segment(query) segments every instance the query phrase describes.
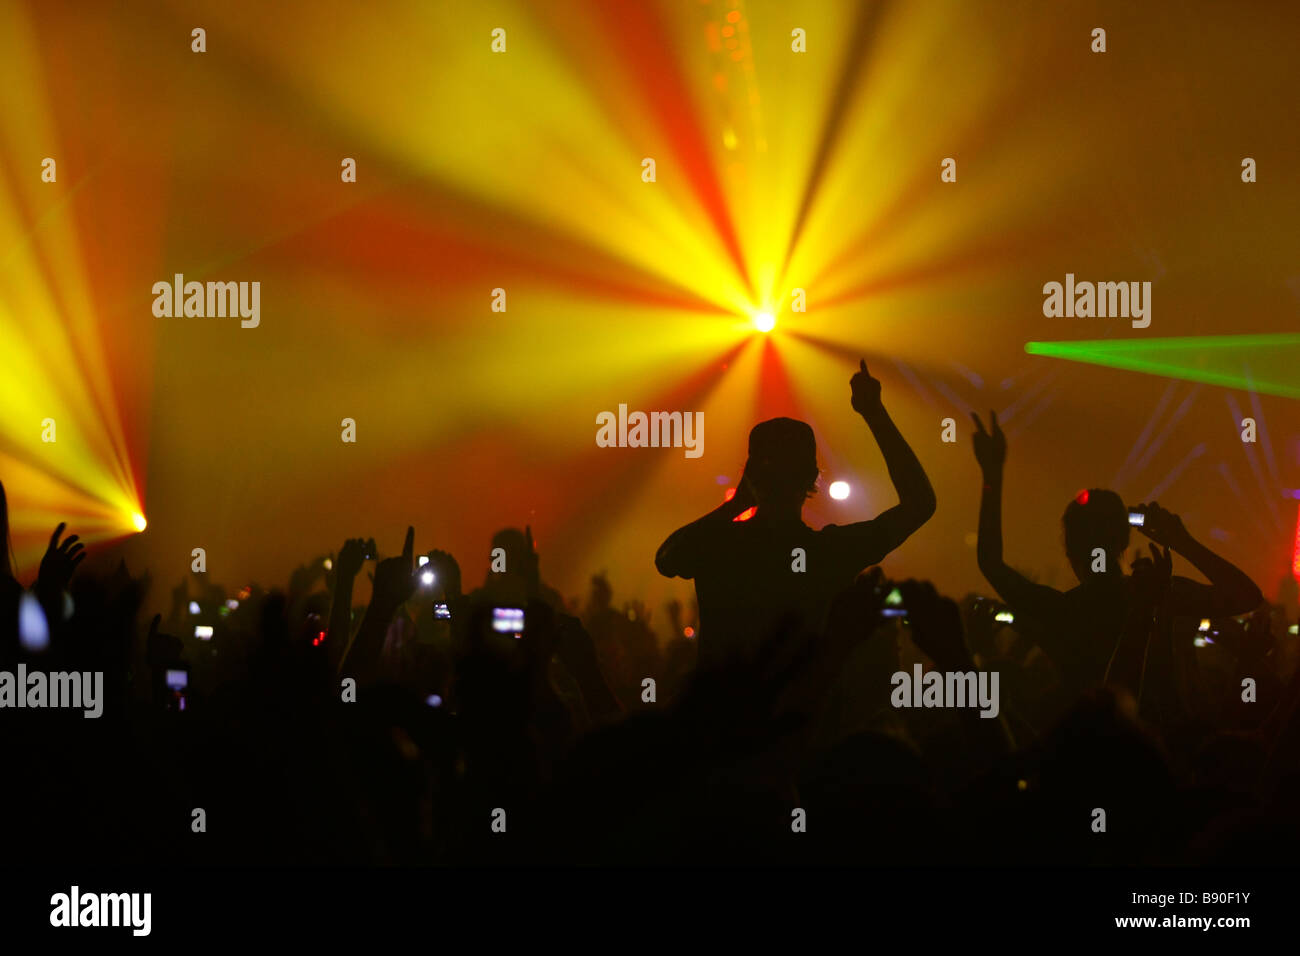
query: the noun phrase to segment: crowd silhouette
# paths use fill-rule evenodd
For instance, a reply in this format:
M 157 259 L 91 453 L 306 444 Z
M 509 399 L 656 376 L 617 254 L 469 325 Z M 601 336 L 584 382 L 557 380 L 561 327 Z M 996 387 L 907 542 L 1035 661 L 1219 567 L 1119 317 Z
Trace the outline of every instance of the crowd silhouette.
M 982 479 L 977 561 L 994 594 L 947 598 L 925 579 L 888 581 L 878 565 L 936 512 L 936 497 L 922 466 L 884 408 L 880 384 L 862 363 L 850 381 L 850 402 L 879 447 L 899 502 L 870 521 L 811 530 L 801 514 L 818 481 L 816 441 L 808 424 L 783 417 L 755 425 L 735 497 L 669 536 L 653 557 L 660 574 L 694 580 L 699 604 L 651 611 L 596 574 L 584 599 L 568 598 L 546 584 L 530 529 L 504 528 L 489 544 L 502 561 L 477 587 L 464 587 L 457 559 L 443 550 L 415 556 L 413 528 L 390 557 L 357 538 L 293 571 L 285 588 L 225 590 L 198 574 L 175 588 L 167 615 L 141 617 L 151 582 L 120 565 L 111 575 L 78 573 L 84 546 L 59 524 L 34 580 L 23 584 L 12 559 L 6 498 L 0 485 L 0 670 L 103 672 L 103 717 L 35 708 L 0 711 L 11 861 L 53 858 L 92 863 L 867 863 L 1286 863 L 1300 852 L 1300 670 L 1293 622 L 1240 570 L 1204 546 L 1159 502 L 1128 507 L 1115 492 L 1091 488 L 1067 503 L 1062 521 L 1066 553 L 1080 583 L 1065 593 L 1032 581 L 1002 558 L 1002 476 L 1008 448 L 996 417 L 975 420 L 974 451 Z M 972 707 L 901 708 L 891 703 L 892 675 L 922 670 L 1000 675 L 1000 708 L 991 720 Z M 354 583 L 374 559 L 370 601 L 355 607 Z M 1174 553 L 1189 561 L 1206 583 L 1172 575 Z M 1151 541 L 1124 569 L 1133 529 Z M 1105 835 L 1092 826 L 1096 807 L 1106 810 Z

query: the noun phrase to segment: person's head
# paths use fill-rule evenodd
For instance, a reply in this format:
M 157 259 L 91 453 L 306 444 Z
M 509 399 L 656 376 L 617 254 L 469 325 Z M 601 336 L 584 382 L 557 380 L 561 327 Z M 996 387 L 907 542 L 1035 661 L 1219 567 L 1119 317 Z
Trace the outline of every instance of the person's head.
M 1119 495 L 1107 489 L 1087 489 L 1082 491 L 1067 505 L 1062 518 L 1066 554 L 1073 570 L 1080 581 L 1085 582 L 1093 578 L 1094 551 L 1099 548 L 1104 551 L 1106 574 L 1117 574 L 1122 572 L 1121 559 L 1130 542 L 1130 527 L 1128 521 L 1128 509 Z
M 767 420 L 754 426 L 749 436 L 746 472 L 760 503 L 800 503 L 815 492 L 818 473 L 816 442 L 812 428 L 805 422 L 783 417 Z

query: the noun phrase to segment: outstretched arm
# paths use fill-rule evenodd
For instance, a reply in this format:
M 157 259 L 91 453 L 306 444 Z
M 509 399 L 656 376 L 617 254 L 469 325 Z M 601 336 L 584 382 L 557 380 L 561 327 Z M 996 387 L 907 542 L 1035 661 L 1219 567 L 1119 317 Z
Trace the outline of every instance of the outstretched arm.
M 1002 498 L 1003 470 L 1006 453 L 1006 441 L 997 421 L 996 412 L 991 412 L 990 428 L 987 432 L 977 414 L 971 413 L 977 429 L 974 436 L 974 449 L 983 477 L 978 534 L 977 556 L 980 570 L 1005 603 L 1023 613 L 1038 611 L 1061 596 L 1055 589 L 1034 583 L 1005 563 L 1003 558 L 1002 523 Z
M 865 541 L 870 540 L 870 553 L 862 555 L 862 567 L 876 563 L 899 546 L 934 514 L 936 507 L 936 496 L 922 465 L 885 409 L 881 400 L 881 383 L 870 375 L 864 361 L 860 360 L 860 367 L 851 380 L 851 404 L 868 426 L 883 455 L 889 476 L 899 497 L 899 503 L 871 520 L 846 529 L 850 534 L 860 528 Z

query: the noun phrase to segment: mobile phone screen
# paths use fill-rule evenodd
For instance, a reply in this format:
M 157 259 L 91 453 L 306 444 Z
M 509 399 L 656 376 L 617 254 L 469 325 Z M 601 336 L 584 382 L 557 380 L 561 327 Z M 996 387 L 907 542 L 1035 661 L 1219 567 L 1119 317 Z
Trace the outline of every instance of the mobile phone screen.
M 517 638 L 522 636 L 525 626 L 523 608 L 493 608 L 493 630 L 498 633 L 510 634 Z

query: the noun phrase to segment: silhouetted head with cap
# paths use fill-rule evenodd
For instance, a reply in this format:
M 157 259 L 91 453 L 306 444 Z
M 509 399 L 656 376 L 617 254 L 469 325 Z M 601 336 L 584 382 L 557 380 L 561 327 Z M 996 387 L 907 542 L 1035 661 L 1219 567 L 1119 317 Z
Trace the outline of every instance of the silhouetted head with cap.
M 755 425 L 749 435 L 748 458 L 744 471 L 761 506 L 768 506 L 801 508 L 803 500 L 815 493 L 818 473 L 816 442 L 812 428 L 805 422 L 783 417 L 768 420 Z

